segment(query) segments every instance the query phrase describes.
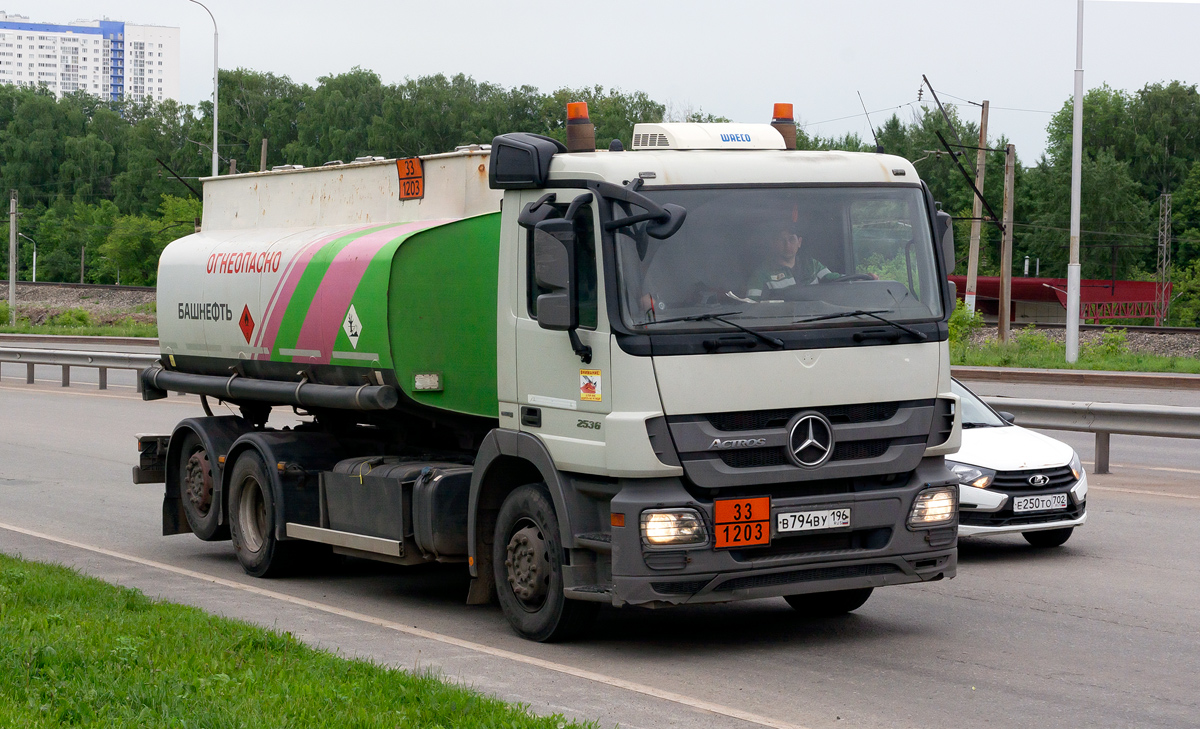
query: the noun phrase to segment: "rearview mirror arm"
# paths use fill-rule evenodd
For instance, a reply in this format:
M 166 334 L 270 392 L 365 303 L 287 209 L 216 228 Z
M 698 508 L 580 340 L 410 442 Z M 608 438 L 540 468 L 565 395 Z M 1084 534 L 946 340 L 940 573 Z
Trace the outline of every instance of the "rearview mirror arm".
M 577 329 L 573 328 L 568 330 L 568 337 L 574 353 L 579 356 L 583 364 L 591 364 L 593 351 L 591 346 L 583 344 L 577 333 Z

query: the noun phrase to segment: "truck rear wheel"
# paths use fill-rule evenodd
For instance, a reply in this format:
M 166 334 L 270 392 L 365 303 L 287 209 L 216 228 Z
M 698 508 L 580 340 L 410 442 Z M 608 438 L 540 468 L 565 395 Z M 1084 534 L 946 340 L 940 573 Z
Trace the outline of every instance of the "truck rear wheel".
M 785 599 L 792 608 L 805 617 L 814 618 L 831 617 L 851 612 L 863 606 L 873 592 L 873 588 L 867 588 L 786 596 Z
M 286 569 L 289 555 L 295 545 L 290 542 L 282 543 L 274 536 L 278 510 L 267 471 L 260 454 L 251 450 L 239 454 L 230 477 L 229 505 L 231 535 L 237 557 L 245 572 L 256 577 L 274 576 Z
M 228 526 L 219 523 L 220 507 L 214 478 L 211 458 L 196 432 L 188 431 L 180 450 L 178 487 L 185 516 L 192 532 L 203 541 L 218 541 L 231 538 Z
M 524 638 L 541 642 L 562 641 L 574 636 L 593 619 L 598 608 L 597 604 L 566 599 L 563 591 L 562 548 L 559 526 L 552 502 L 544 484 L 523 485 L 507 496 L 498 513 L 493 545 L 493 567 L 498 596 L 503 612 L 515 631 Z

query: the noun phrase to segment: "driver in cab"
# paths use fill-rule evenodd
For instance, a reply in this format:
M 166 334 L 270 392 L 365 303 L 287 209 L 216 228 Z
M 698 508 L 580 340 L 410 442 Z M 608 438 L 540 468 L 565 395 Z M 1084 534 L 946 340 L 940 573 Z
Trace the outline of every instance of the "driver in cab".
M 768 301 L 776 298 L 771 292 L 792 287 L 798 284 L 813 284 L 839 279 L 841 275 L 832 271 L 818 260 L 801 252 L 804 239 L 789 228 L 781 228 L 774 231 L 769 239 L 766 259 L 750 277 L 747 288 L 747 297 L 754 301 Z

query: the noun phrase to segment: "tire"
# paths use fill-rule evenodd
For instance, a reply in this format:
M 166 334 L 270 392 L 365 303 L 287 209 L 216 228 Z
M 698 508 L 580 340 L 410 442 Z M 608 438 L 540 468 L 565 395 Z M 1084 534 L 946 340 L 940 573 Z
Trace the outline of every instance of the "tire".
M 183 439 L 178 467 L 178 479 L 179 495 L 187 521 L 193 533 L 203 541 L 218 541 L 230 539 L 229 525 L 219 523 L 220 509 L 220 497 L 213 471 L 213 464 L 199 436 L 190 430 Z
M 245 572 L 256 577 L 279 576 L 291 567 L 291 558 L 300 544 L 295 542 L 280 542 L 275 535 L 276 517 L 278 510 L 270 480 L 262 458 L 256 451 L 248 450 L 238 456 L 231 473 L 228 505 L 232 540 L 236 555 Z
M 1073 532 L 1074 527 L 1068 527 L 1064 528 L 1039 531 L 1023 532 L 1022 535 L 1027 542 L 1034 547 L 1039 548 L 1052 548 L 1061 546 L 1070 538 Z
M 838 591 L 784 596 L 790 606 L 803 616 L 810 618 L 822 618 L 838 616 L 854 611 L 864 604 L 873 592 L 873 587 Z
M 566 640 L 576 635 L 594 619 L 599 604 L 566 599 L 563 591 L 562 548 L 558 522 L 550 496 L 543 483 L 520 486 L 507 496 L 498 512 L 493 544 L 493 571 L 498 597 L 503 613 L 516 633 L 524 638 L 540 642 L 554 642 Z

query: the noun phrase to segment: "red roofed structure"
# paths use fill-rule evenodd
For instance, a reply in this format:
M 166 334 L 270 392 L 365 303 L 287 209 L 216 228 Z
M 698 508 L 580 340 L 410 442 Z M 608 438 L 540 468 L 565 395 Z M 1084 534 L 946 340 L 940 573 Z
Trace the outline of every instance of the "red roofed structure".
M 1164 323 L 1156 309 L 1156 281 L 1109 280 L 1081 280 L 1081 319 L 1096 323 L 1104 319 L 1154 318 L 1157 326 Z M 1061 323 L 1066 321 L 1066 278 L 1043 278 L 1013 277 L 1011 292 L 1012 303 L 1011 320 L 1014 324 L 1036 322 Z M 1000 277 L 981 277 L 977 279 L 976 308 L 989 322 L 998 319 Z M 965 298 L 966 276 L 953 275 L 948 278 L 957 286 L 959 300 Z M 1170 284 L 1167 284 L 1167 296 L 1170 296 Z

